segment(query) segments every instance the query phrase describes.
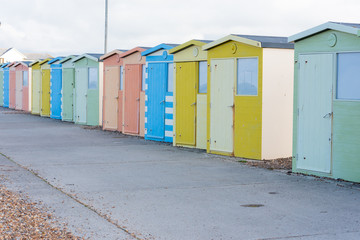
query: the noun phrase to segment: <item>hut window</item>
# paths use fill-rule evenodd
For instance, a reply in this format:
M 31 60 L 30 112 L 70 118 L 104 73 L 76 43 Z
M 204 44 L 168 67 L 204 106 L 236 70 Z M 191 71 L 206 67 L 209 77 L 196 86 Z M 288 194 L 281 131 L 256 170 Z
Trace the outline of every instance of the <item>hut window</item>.
M 169 63 L 168 66 L 168 79 L 167 88 L 167 92 L 173 92 L 173 63 Z
M 258 59 L 256 58 L 241 58 L 237 60 L 237 95 L 256 96 L 258 93 Z
M 207 93 L 207 62 L 205 61 L 200 61 L 199 64 L 199 93 Z
M 120 89 L 118 90 L 123 90 L 123 66 L 120 66 Z
M 22 72 L 23 76 L 23 86 L 28 86 L 28 71 L 24 71 Z
M 145 88 L 145 84 L 146 70 L 146 65 L 142 65 L 142 80 L 141 91 L 145 91 L 146 89 Z
M 360 73 L 360 53 L 338 53 L 337 64 L 337 99 L 354 100 L 360 100 L 360 82 L 358 77 Z
M 98 85 L 98 73 L 97 68 L 89 68 L 88 71 L 88 89 L 97 89 Z

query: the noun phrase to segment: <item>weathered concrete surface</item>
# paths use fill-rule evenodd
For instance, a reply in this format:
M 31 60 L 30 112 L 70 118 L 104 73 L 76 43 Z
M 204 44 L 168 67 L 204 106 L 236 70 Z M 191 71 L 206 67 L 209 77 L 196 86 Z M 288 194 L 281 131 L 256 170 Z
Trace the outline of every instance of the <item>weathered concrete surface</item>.
M 85 129 L 80 126 L 26 114 L 10 114 L 0 107 L 0 151 L 17 163 L 33 171 L 54 186 L 96 211 L 99 215 L 109 217 L 107 223 L 125 228 L 139 238 L 170 239 L 335 239 L 360 239 L 360 191 L 357 186 L 308 177 L 293 175 L 289 176 L 282 172 L 249 167 L 225 157 L 210 155 L 200 151 L 175 148 L 171 146 L 147 141 L 134 137 L 129 137 L 116 133 Z M 241 206 L 248 204 L 261 204 L 265 206 L 255 208 Z M 110 235 L 107 239 L 117 239 Z

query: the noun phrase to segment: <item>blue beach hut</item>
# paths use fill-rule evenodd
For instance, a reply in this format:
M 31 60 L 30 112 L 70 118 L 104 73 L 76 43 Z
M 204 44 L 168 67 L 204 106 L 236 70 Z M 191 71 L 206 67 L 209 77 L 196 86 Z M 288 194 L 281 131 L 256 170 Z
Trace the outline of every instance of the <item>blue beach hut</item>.
M 61 119 L 62 105 L 62 64 L 59 62 L 64 58 L 62 57 L 58 57 L 49 61 L 48 64 L 49 64 L 51 69 L 50 78 L 50 117 L 54 119 Z
M 3 66 L 3 107 L 9 107 L 9 86 L 9 77 L 10 79 L 9 70 L 9 66 L 8 68 L 9 63 L 8 63 Z
M 179 44 L 164 44 L 164 43 L 142 52 L 142 56 L 146 56 L 145 102 L 145 139 L 149 140 L 169 142 L 173 142 L 173 56 L 167 52 Z

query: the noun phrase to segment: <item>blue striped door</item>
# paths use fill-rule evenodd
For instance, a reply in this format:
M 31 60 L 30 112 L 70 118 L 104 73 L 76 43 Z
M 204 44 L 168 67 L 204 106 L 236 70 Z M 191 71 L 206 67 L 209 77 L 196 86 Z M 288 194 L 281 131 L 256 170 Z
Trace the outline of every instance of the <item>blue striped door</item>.
M 60 119 L 61 119 L 61 100 L 62 94 L 61 96 L 62 84 L 62 69 L 52 69 L 51 74 L 51 118 Z
M 9 107 L 9 69 L 4 69 L 4 105 L 2 106 L 6 107 Z
M 163 141 L 165 137 L 165 98 L 167 74 L 167 63 L 148 63 L 148 76 L 147 81 L 148 87 L 146 91 L 147 95 L 147 123 L 146 130 L 147 128 L 146 137 L 149 139 Z

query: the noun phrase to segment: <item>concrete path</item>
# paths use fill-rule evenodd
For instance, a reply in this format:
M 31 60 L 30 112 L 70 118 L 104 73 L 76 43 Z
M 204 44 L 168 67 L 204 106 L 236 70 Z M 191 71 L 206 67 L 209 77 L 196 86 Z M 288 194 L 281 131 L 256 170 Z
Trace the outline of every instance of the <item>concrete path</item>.
M 62 206 L 68 210 L 68 204 L 60 205 L 61 201 L 65 198 L 79 209 L 75 221 L 88 226 L 94 232 L 101 234 L 100 228 L 112 229 L 110 236 L 93 239 L 124 239 L 129 237 L 128 232 L 140 239 L 327 239 L 360 239 L 360 189 L 355 185 L 303 176 L 289 175 L 282 172 L 249 167 L 230 158 L 206 154 L 201 151 L 176 148 L 169 145 L 146 141 L 142 139 L 80 126 L 51 119 L 25 114 L 19 114 L 0 107 L 0 152 L 18 164 L 28 169 L 47 182 L 59 197 L 54 198 L 43 193 L 39 198 L 51 198 L 50 204 Z M 35 183 L 28 181 L 25 173 L 19 177 L 17 188 L 24 184 L 24 189 L 32 195 L 38 195 L 30 186 Z M 70 212 L 65 209 L 61 216 L 66 216 Z M 116 235 L 117 230 L 123 231 Z

